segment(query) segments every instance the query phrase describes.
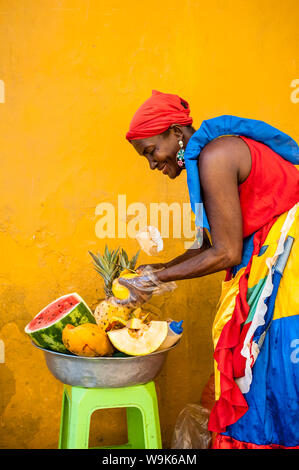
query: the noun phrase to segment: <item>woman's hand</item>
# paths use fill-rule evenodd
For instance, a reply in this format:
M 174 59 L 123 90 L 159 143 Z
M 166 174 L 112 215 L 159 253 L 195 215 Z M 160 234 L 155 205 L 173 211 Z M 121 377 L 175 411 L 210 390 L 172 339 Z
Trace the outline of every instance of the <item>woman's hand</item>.
M 153 269 L 147 264 L 143 269 L 141 275 L 131 278 L 118 278 L 118 282 L 129 290 L 130 294 L 128 298 L 122 299 L 112 298 L 111 301 L 115 304 L 135 307 L 148 301 L 153 294 L 156 295 L 164 294 L 166 292 L 174 290 L 177 285 L 173 282 L 161 282 L 158 277 L 158 273 L 162 273 L 163 269 Z
M 137 277 L 131 278 L 118 278 L 118 282 L 129 290 L 130 294 L 128 298 L 124 299 L 113 298 L 112 302 L 118 305 L 120 305 L 136 307 L 148 301 L 151 297 L 155 288 L 156 288 L 158 281 L 155 280 L 155 274 L 151 273 L 150 275 L 141 275 Z

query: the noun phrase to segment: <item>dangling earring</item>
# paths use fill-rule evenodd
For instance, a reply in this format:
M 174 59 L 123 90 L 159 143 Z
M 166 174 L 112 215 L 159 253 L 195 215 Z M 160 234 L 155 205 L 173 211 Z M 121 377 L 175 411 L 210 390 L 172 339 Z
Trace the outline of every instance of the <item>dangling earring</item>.
M 184 155 L 185 151 L 183 147 L 183 142 L 181 139 L 179 142 L 180 147 L 181 147 L 179 151 L 177 152 L 176 157 L 177 164 L 182 168 L 185 168 L 185 160 Z

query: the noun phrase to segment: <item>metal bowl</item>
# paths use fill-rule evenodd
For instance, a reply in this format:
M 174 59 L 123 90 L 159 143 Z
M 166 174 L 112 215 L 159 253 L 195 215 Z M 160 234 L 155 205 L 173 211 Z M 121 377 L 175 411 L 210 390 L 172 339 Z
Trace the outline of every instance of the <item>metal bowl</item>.
M 160 373 L 169 351 L 175 348 L 179 342 L 169 348 L 149 354 L 141 356 L 133 356 L 119 357 L 115 356 L 109 357 L 85 357 L 66 354 L 44 349 L 31 342 L 35 347 L 43 351 L 47 365 L 51 373 L 62 383 L 74 386 L 80 386 L 88 388 L 112 388 L 129 386 L 146 383 L 154 379 Z

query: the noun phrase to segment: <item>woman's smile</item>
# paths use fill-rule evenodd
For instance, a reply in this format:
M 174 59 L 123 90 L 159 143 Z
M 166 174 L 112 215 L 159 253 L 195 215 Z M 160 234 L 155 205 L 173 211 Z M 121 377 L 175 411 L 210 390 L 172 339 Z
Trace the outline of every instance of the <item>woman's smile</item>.
M 162 164 L 157 166 L 157 169 L 163 173 L 164 174 L 166 174 L 168 172 L 167 168 L 167 162 L 163 162 Z M 165 171 L 166 169 L 167 171 Z
M 161 170 L 163 174 L 168 174 L 168 166 L 166 162 Z

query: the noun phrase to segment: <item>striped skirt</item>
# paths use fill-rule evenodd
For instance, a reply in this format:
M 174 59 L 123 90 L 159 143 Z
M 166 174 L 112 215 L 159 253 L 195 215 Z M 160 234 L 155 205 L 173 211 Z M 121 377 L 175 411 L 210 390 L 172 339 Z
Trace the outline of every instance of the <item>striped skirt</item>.
M 242 262 L 227 272 L 213 325 L 213 333 L 215 368 L 215 404 L 210 415 L 209 429 L 214 432 L 213 448 L 299 448 L 299 202 L 293 208 L 273 220 L 244 241 Z

